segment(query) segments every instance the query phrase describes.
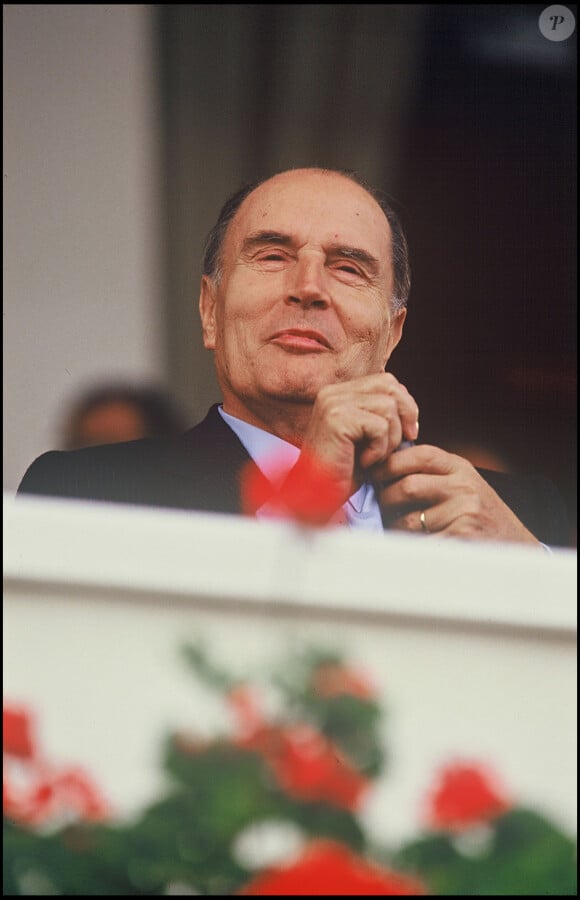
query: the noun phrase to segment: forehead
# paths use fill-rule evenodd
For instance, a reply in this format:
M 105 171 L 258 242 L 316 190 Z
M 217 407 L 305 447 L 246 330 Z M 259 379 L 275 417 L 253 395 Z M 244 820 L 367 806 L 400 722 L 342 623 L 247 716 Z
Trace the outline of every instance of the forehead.
M 390 226 L 383 211 L 375 200 L 364 188 L 347 178 L 336 173 L 307 170 L 296 170 L 278 175 L 259 186 L 244 201 L 232 221 L 226 241 L 232 251 L 236 253 L 247 236 L 258 231 L 277 231 L 292 236 L 300 245 L 310 242 L 318 244 L 342 244 L 367 250 L 387 265 L 390 261 Z

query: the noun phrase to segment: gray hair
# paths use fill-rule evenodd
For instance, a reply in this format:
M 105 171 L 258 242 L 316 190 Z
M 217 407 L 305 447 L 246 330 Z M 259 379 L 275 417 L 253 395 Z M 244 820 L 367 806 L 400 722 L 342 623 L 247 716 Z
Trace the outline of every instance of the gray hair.
M 362 187 L 378 204 L 388 221 L 391 231 L 392 260 L 394 288 L 391 306 L 393 312 L 398 312 L 406 307 L 411 285 L 411 275 L 407 242 L 399 219 L 388 198 L 382 193 L 368 186 L 354 170 L 341 170 L 321 169 L 318 171 L 339 174 Z M 221 208 L 217 221 L 207 236 L 204 249 L 203 264 L 203 273 L 218 283 L 223 273 L 222 264 L 222 250 L 226 234 L 229 226 L 245 199 L 255 190 L 273 176 L 268 176 L 245 185 L 229 197 Z

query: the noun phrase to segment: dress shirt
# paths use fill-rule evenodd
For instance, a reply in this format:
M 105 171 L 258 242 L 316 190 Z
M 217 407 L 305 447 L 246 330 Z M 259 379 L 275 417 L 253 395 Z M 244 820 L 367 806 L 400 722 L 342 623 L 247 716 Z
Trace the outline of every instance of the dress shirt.
M 233 430 L 251 457 L 267 478 L 272 479 L 280 475 L 282 471 L 289 471 L 297 461 L 300 454 L 300 449 L 275 435 L 225 412 L 220 405 L 219 413 L 228 426 Z M 383 531 L 383 526 L 378 502 L 372 484 L 365 483 L 351 496 L 343 506 L 348 526 L 352 528 Z M 268 511 L 263 508 L 256 513 L 258 518 L 268 518 Z

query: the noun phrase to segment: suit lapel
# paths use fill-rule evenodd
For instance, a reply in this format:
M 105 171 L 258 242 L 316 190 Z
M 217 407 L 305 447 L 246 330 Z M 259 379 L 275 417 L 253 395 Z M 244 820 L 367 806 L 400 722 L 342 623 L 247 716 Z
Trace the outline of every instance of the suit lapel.
M 226 424 L 220 415 L 217 404 L 212 406 L 204 420 L 186 433 L 180 439 L 184 451 L 179 465 L 185 467 L 185 484 L 191 484 L 196 494 L 200 493 L 204 508 L 213 509 L 220 512 L 237 513 L 241 512 L 240 501 L 239 478 L 240 471 L 250 460 L 250 456 L 231 428 Z

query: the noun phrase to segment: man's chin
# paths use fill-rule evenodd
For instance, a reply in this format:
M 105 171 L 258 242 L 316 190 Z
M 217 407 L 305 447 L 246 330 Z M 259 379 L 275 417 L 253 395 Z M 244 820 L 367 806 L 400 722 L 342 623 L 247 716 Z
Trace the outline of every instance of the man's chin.
M 264 386 L 265 390 L 272 398 L 276 398 L 282 401 L 301 403 L 313 403 L 319 392 L 324 386 L 333 382 L 335 375 L 334 371 L 327 371 L 319 366 L 311 366 L 305 365 L 302 359 L 302 365 L 292 366 L 287 366 L 282 370 L 277 370 L 275 378 L 268 378 Z
M 319 391 L 324 386 L 324 382 L 319 385 L 306 384 L 287 386 L 277 388 L 273 388 L 267 392 L 270 399 L 285 403 L 308 404 L 313 404 Z

